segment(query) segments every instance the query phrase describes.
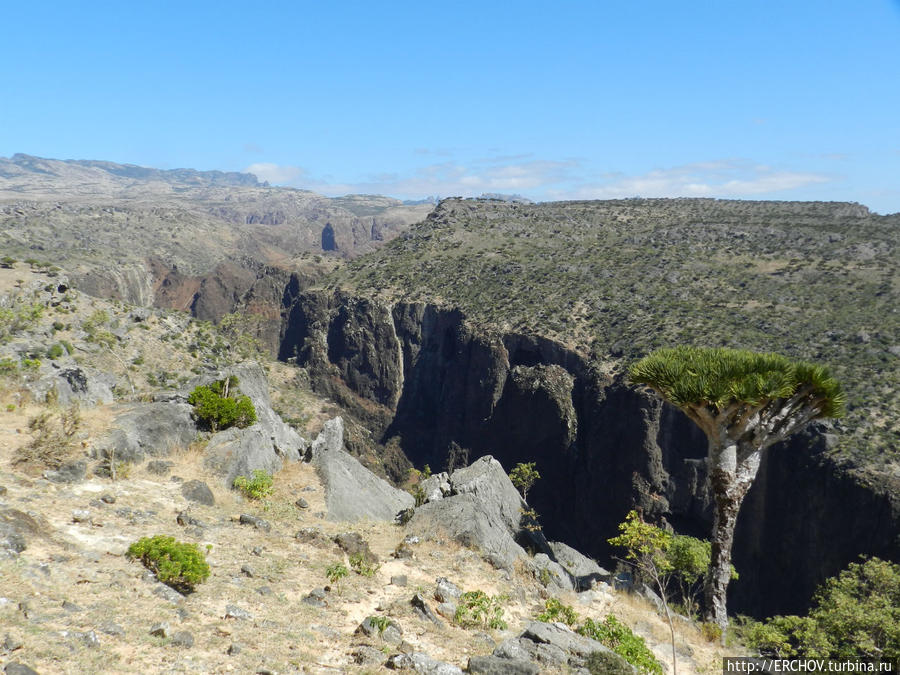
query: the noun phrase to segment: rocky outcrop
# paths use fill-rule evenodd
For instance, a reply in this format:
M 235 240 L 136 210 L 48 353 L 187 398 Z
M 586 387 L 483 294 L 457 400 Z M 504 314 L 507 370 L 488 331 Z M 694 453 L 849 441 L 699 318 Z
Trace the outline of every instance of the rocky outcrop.
M 415 464 L 443 468 L 451 454 L 463 447 L 473 459 L 490 453 L 508 471 L 519 462 L 536 462 L 541 477 L 529 494 L 529 502 L 540 515 L 546 535 L 604 561 L 614 553 L 606 542 L 631 508 L 640 508 L 647 518 L 670 523 L 683 533 L 708 537 L 712 513 L 706 486 L 706 438 L 682 413 L 653 396 L 631 387 L 615 369 L 602 369 L 588 359 L 558 343 L 536 336 L 474 329 L 458 310 L 417 302 L 384 303 L 344 292 L 302 291 L 289 310 L 280 352 L 308 368 L 314 387 L 349 408 L 385 441 L 400 438 L 402 449 Z M 866 483 L 847 470 L 833 465 L 821 447 L 822 429 L 814 429 L 772 449 L 756 483 L 748 496 L 735 534 L 734 561 L 743 576 L 732 585 L 732 608 L 758 615 L 804 611 L 816 586 L 862 554 L 900 558 L 900 493 Z M 469 517 L 473 511 L 459 502 L 457 518 Z M 798 533 L 805 546 L 794 545 Z
M 310 452 L 311 460 L 323 482 L 328 519 L 334 521 L 345 521 L 354 522 L 362 520 L 391 521 L 402 511 L 414 505 L 414 499 L 410 494 L 392 487 L 388 482 L 376 476 L 343 449 L 343 421 L 338 417 L 326 423 L 325 428 L 313 443 Z
M 561 624 L 550 624 L 536 621 L 528 624 L 522 633 L 517 637 L 504 641 L 492 652 L 495 658 L 512 661 L 521 670 L 521 663 L 533 663 L 542 669 L 577 669 L 584 668 L 587 660 L 592 654 L 599 653 L 605 655 L 611 671 L 612 664 L 616 664 L 616 671 L 634 672 L 634 669 L 621 658 L 596 640 L 577 634 Z
M 271 473 L 277 471 L 285 460 L 298 461 L 304 453 L 308 444 L 294 429 L 287 424 L 272 410 L 268 390 L 268 381 L 260 365 L 255 362 L 244 362 L 214 375 L 201 378 L 189 384 L 184 391 L 184 395 L 200 384 L 205 384 L 231 376 L 237 376 L 240 391 L 252 400 L 257 416 L 257 422 L 246 428 L 233 427 L 212 435 L 206 447 L 206 463 L 223 477 L 225 484 L 230 486 L 238 475 L 251 476 L 254 470 L 262 470 Z
M 157 457 L 166 456 L 174 450 L 187 448 L 197 437 L 198 430 L 191 416 L 192 407 L 182 400 L 143 403 L 135 404 L 116 416 L 109 429 L 94 445 L 93 454 L 99 458 L 112 458 L 116 461 L 132 463 L 141 461 L 148 457 Z
M 406 528 L 410 533 L 430 538 L 449 536 L 467 546 L 478 549 L 494 566 L 511 570 L 516 559 L 528 557 L 522 544 L 532 546 L 539 545 L 540 539 L 526 529 L 525 511 L 527 507 L 500 464 L 491 456 L 484 456 L 467 467 L 457 470 L 445 479 L 443 474 L 431 478 L 440 482 L 446 480 L 448 487 L 447 493 L 431 491 L 431 495 L 427 502 L 416 509 Z

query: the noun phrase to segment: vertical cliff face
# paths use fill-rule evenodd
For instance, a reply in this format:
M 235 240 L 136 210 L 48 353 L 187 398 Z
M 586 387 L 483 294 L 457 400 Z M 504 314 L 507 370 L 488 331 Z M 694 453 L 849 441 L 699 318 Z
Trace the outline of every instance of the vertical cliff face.
M 606 542 L 630 508 L 640 508 L 647 517 L 671 522 L 679 531 L 708 537 L 713 511 L 706 490 L 706 438 L 680 411 L 627 385 L 620 376 L 604 375 L 581 356 L 552 341 L 530 336 L 482 332 L 469 327 L 459 311 L 418 303 L 386 304 L 340 292 L 299 291 L 288 313 L 281 345 L 281 358 L 293 357 L 308 367 L 316 386 L 359 414 L 382 440 L 396 439 L 412 462 L 442 469 L 457 446 L 470 450 L 469 460 L 490 452 L 509 470 L 519 461 L 535 461 L 542 477 L 528 495 L 548 535 L 605 560 L 611 553 Z M 772 450 L 744 507 L 736 532 L 735 561 L 742 579 L 733 585 L 733 610 L 761 615 L 803 610 L 817 584 L 863 553 L 891 557 L 900 556 L 900 513 L 896 501 L 828 464 L 821 453 L 829 438 L 814 430 Z

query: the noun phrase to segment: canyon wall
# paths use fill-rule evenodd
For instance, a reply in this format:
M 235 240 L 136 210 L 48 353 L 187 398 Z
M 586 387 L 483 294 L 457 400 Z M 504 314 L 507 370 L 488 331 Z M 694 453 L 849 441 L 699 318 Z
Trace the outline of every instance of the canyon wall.
M 509 470 L 518 462 L 535 461 L 542 476 L 528 496 L 550 538 L 562 540 L 606 562 L 612 553 L 606 542 L 630 508 L 638 508 L 650 519 L 669 522 L 680 532 L 707 537 L 711 524 L 711 506 L 706 490 L 705 437 L 681 412 L 653 396 L 627 385 L 621 374 L 610 374 L 563 345 L 537 337 L 471 328 L 459 311 L 422 303 L 387 303 L 342 292 L 296 290 L 282 330 L 280 356 L 307 367 L 316 387 L 353 411 L 386 443 L 396 443 L 418 467 L 428 464 L 436 471 L 467 450 L 469 461 L 489 452 Z M 741 514 L 736 534 L 735 563 L 742 577 L 732 585 L 732 610 L 759 616 L 804 611 L 816 586 L 862 554 L 900 559 L 900 499 L 887 488 L 864 483 L 851 472 L 833 465 L 826 454 L 831 436 L 819 424 L 770 451 Z

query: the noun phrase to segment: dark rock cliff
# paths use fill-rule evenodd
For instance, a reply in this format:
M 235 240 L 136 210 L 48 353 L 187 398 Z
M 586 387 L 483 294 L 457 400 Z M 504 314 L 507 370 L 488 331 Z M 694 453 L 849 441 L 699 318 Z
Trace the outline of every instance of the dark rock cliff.
M 414 463 L 441 470 L 460 447 L 470 451 L 469 460 L 490 453 L 509 471 L 519 461 L 535 461 L 542 476 L 530 493 L 530 503 L 539 513 L 548 538 L 561 540 L 604 561 L 612 554 L 606 542 L 630 508 L 640 508 L 647 518 L 668 521 L 681 532 L 708 537 L 712 512 L 706 490 L 705 437 L 679 410 L 625 384 L 621 375 L 609 374 L 561 344 L 533 336 L 492 333 L 471 328 L 459 311 L 421 303 L 398 303 L 392 306 L 342 292 L 298 291 L 289 310 L 280 347 L 281 358 L 293 358 L 308 367 L 315 386 L 349 408 L 385 441 L 396 441 Z M 896 493 L 866 485 L 847 471 L 831 465 L 824 453 L 829 437 L 816 428 L 772 448 L 743 509 L 736 533 L 735 562 L 742 578 L 732 585 L 732 610 L 759 615 L 803 611 L 817 585 L 862 554 L 900 559 L 900 505 Z

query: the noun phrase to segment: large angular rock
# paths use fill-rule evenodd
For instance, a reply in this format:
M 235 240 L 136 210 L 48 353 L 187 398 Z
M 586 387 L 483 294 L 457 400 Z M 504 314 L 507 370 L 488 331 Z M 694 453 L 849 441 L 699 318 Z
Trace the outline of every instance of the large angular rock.
M 507 659 L 517 664 L 524 661 L 531 662 L 544 668 L 560 668 L 567 666 L 574 668 L 584 668 L 586 659 L 593 653 L 598 652 L 605 653 L 610 661 L 617 664 L 627 671 L 634 671 L 632 667 L 608 648 L 593 639 L 575 633 L 565 626 L 540 622 L 530 622 L 519 636 L 505 641 L 494 650 L 493 656 L 502 659 Z
M 238 475 L 251 476 L 254 469 L 273 473 L 280 468 L 284 460 L 298 461 L 305 452 L 308 444 L 294 429 L 285 423 L 271 407 L 268 391 L 268 381 L 262 368 L 255 362 L 245 362 L 210 376 L 199 378 L 190 383 L 183 392 L 186 397 L 197 385 L 207 385 L 214 381 L 233 375 L 237 377 L 239 391 L 250 398 L 256 411 L 257 423 L 243 429 L 233 427 L 215 434 L 211 437 L 207 446 L 207 464 L 224 478 L 225 484 L 230 486 Z
M 368 519 L 378 521 L 391 521 L 400 511 L 414 506 L 414 498 L 404 491 L 397 489 L 365 468 L 360 462 L 343 450 L 343 423 L 340 417 L 326 423 L 325 428 L 313 444 L 312 461 L 323 482 L 328 519 L 334 521 L 356 521 Z
M 147 456 L 157 457 L 169 455 L 173 450 L 189 446 L 197 437 L 197 428 L 191 417 L 192 407 L 183 401 L 164 401 L 137 404 L 114 419 L 111 430 L 95 445 L 95 454 L 103 458 L 113 457 L 118 462 L 140 462 Z
M 55 395 L 59 404 L 66 406 L 76 402 L 87 405 L 108 404 L 114 401 L 112 389 L 115 384 L 115 377 L 107 373 L 96 372 L 92 370 L 75 365 L 58 369 L 51 369 L 48 374 L 28 386 L 38 400 L 44 399 L 55 390 Z
M 463 671 L 459 667 L 434 659 L 426 654 L 418 652 L 399 654 L 391 657 L 386 664 L 390 669 L 411 671 L 421 675 L 462 675 Z
M 579 591 L 588 589 L 595 583 L 601 581 L 607 581 L 611 575 L 608 571 L 601 567 L 594 561 L 573 548 L 562 542 L 549 542 L 549 546 L 552 552 L 552 557 L 558 563 L 572 576 L 575 589 Z
M 457 470 L 449 477 L 450 494 L 417 508 L 407 527 L 411 533 L 429 537 L 445 534 L 470 547 L 479 549 L 486 558 L 499 567 L 511 569 L 516 558 L 527 555 L 524 548 L 517 543 L 516 539 L 525 535 L 521 526 L 523 511 L 527 507 L 498 461 L 490 456 L 484 456 L 465 468 Z

